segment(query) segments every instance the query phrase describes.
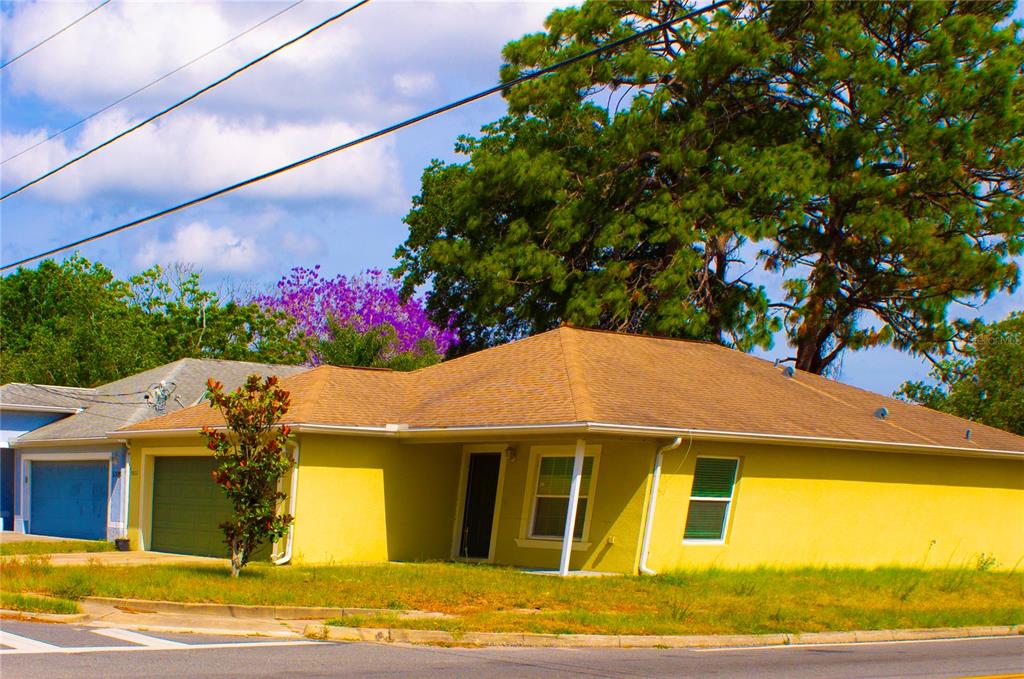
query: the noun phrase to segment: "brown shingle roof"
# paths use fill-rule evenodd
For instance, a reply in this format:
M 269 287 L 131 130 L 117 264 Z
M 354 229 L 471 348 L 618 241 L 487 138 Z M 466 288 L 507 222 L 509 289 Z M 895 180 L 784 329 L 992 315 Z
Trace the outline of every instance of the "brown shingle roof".
M 420 428 L 563 424 L 581 422 L 715 432 L 860 441 L 951 448 L 1024 452 L 1024 438 L 1002 431 L 800 371 L 790 379 L 770 362 L 714 344 L 561 327 L 555 330 L 408 373 L 325 366 L 282 380 L 282 386 L 292 392 L 293 407 L 285 421 L 295 424 L 377 427 L 395 423 Z M 122 432 L 186 429 L 219 422 L 214 410 L 201 405 L 131 426 Z M 873 414 L 883 406 L 891 413 L 884 421 Z

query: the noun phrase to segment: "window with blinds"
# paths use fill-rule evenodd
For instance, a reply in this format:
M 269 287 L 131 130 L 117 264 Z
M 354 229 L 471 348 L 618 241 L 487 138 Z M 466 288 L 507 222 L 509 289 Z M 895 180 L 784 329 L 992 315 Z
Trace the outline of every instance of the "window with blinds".
M 569 501 L 569 496 L 574 460 L 573 456 L 545 456 L 540 458 L 536 490 L 534 502 L 531 536 L 540 538 L 563 537 Z M 578 505 L 574 529 L 574 538 L 582 541 L 587 507 L 590 491 L 594 457 L 584 457 Z
M 738 468 L 739 459 L 707 458 L 697 457 L 695 470 L 684 535 L 684 541 L 705 541 L 718 542 L 723 541 L 730 511 Z

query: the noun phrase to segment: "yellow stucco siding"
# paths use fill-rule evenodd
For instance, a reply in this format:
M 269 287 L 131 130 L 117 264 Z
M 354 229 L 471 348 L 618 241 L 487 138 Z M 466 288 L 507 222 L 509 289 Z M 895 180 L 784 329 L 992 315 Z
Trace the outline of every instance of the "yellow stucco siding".
M 1024 555 L 1024 462 L 1008 460 L 847 451 L 834 449 L 695 442 L 687 454 L 685 441 L 681 449 L 666 455 L 657 505 L 649 564 L 655 570 L 714 565 L 721 567 L 823 565 L 872 566 L 893 564 L 939 566 L 971 562 L 981 553 L 995 557 L 1002 568 L 1012 568 Z M 739 473 L 724 544 L 694 544 L 682 542 L 696 459 L 703 455 L 740 458 Z
M 970 562 L 982 553 L 996 558 L 1001 568 L 1012 568 L 1024 555 L 1024 461 L 873 452 L 835 449 L 683 440 L 682 447 L 665 455 L 648 565 L 658 571 L 714 565 L 725 567 L 829 565 L 868 566 L 896 564 L 938 566 Z M 574 439 L 523 440 L 466 446 L 461 443 L 413 444 L 386 438 L 302 434 L 293 555 L 295 563 L 341 563 L 452 558 L 458 546 L 458 518 L 463 500 L 467 454 L 473 451 L 503 452 L 492 555 L 494 563 L 541 568 L 557 568 L 562 541 L 534 539 L 529 533 L 540 455 L 574 453 Z M 585 534 L 572 553 L 571 569 L 636 573 L 656 447 L 666 441 L 623 438 L 588 438 L 587 454 L 596 457 Z M 696 459 L 703 456 L 737 457 L 740 461 L 725 540 L 722 544 L 685 544 L 683 539 Z M 129 538 L 134 546 L 150 547 L 153 458 L 160 455 L 208 455 L 198 437 L 131 442 Z
M 587 454 L 596 457 L 594 486 L 590 502 L 589 519 L 583 539 L 575 545 L 569 566 L 574 569 L 632 573 L 636 567 L 642 519 L 646 504 L 650 472 L 655 448 L 653 442 L 617 439 L 587 440 Z M 575 443 L 571 440 L 515 443 L 517 453 L 515 461 L 506 463 L 498 521 L 494 562 L 537 568 L 557 568 L 560 556 L 561 540 L 537 540 L 530 537 L 530 523 L 539 457 L 545 454 L 574 455 Z
M 405 445 L 391 439 L 303 434 L 301 438 L 301 460 L 298 484 L 293 558 L 297 562 L 361 562 L 415 560 L 448 558 L 450 554 L 461 451 L 461 446 L 453 444 Z
M 459 444 L 405 445 L 390 439 L 305 435 L 300 436 L 301 454 L 296 503 L 293 557 L 294 562 L 341 563 L 449 558 L 461 453 Z M 128 534 L 134 546 L 149 547 L 151 538 L 153 472 L 155 456 L 187 456 L 211 454 L 197 437 L 134 442 L 131 448 L 131 478 Z M 290 477 L 283 479 L 285 493 L 290 489 Z

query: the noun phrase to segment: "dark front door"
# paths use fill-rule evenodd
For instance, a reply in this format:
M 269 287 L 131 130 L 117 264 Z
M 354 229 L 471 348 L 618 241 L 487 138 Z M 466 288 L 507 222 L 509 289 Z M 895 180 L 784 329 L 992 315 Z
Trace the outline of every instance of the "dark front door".
M 489 554 L 501 458 L 501 453 L 472 453 L 469 457 L 469 463 L 460 554 L 463 558 L 488 559 Z

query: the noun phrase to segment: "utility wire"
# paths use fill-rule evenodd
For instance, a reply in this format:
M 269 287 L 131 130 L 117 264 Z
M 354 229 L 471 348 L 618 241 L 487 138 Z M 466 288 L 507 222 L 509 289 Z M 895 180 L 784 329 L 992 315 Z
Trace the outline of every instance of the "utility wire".
M 72 27 L 90 15 L 109 3 L 112 0 L 102 0 L 98 5 L 48 37 L 12 58 L 0 64 L 0 70 L 15 62 Z
M 526 74 L 405 120 L 291 163 L 143 217 L 78 240 L 2 266 L 0 272 L 92 242 L 174 213 L 316 161 L 339 152 L 394 132 L 497 93 L 506 91 L 519 84 L 533 80 L 570 65 L 629 43 L 675 24 L 723 7 L 735 0 L 719 0 L 706 6 L 615 41 L 597 47 L 575 56 Z
M 326 19 L 309 29 L 238 68 L 228 74 L 179 101 L 123 131 L 81 154 L 21 186 L 0 196 L 0 202 L 38 183 L 151 122 L 197 98 L 206 92 L 216 87 L 268 58 L 274 54 L 299 41 L 371 1 L 369 0 L 359 0 L 358 2 Z
M 298 0 L 269 16 L 226 41 L 218 45 L 147 84 L 140 87 L 102 108 L 84 117 L 43 139 L 1 161 L 0 165 L 4 164 L 71 130 L 129 99 L 210 55 L 251 32 L 304 2 L 304 0 Z

